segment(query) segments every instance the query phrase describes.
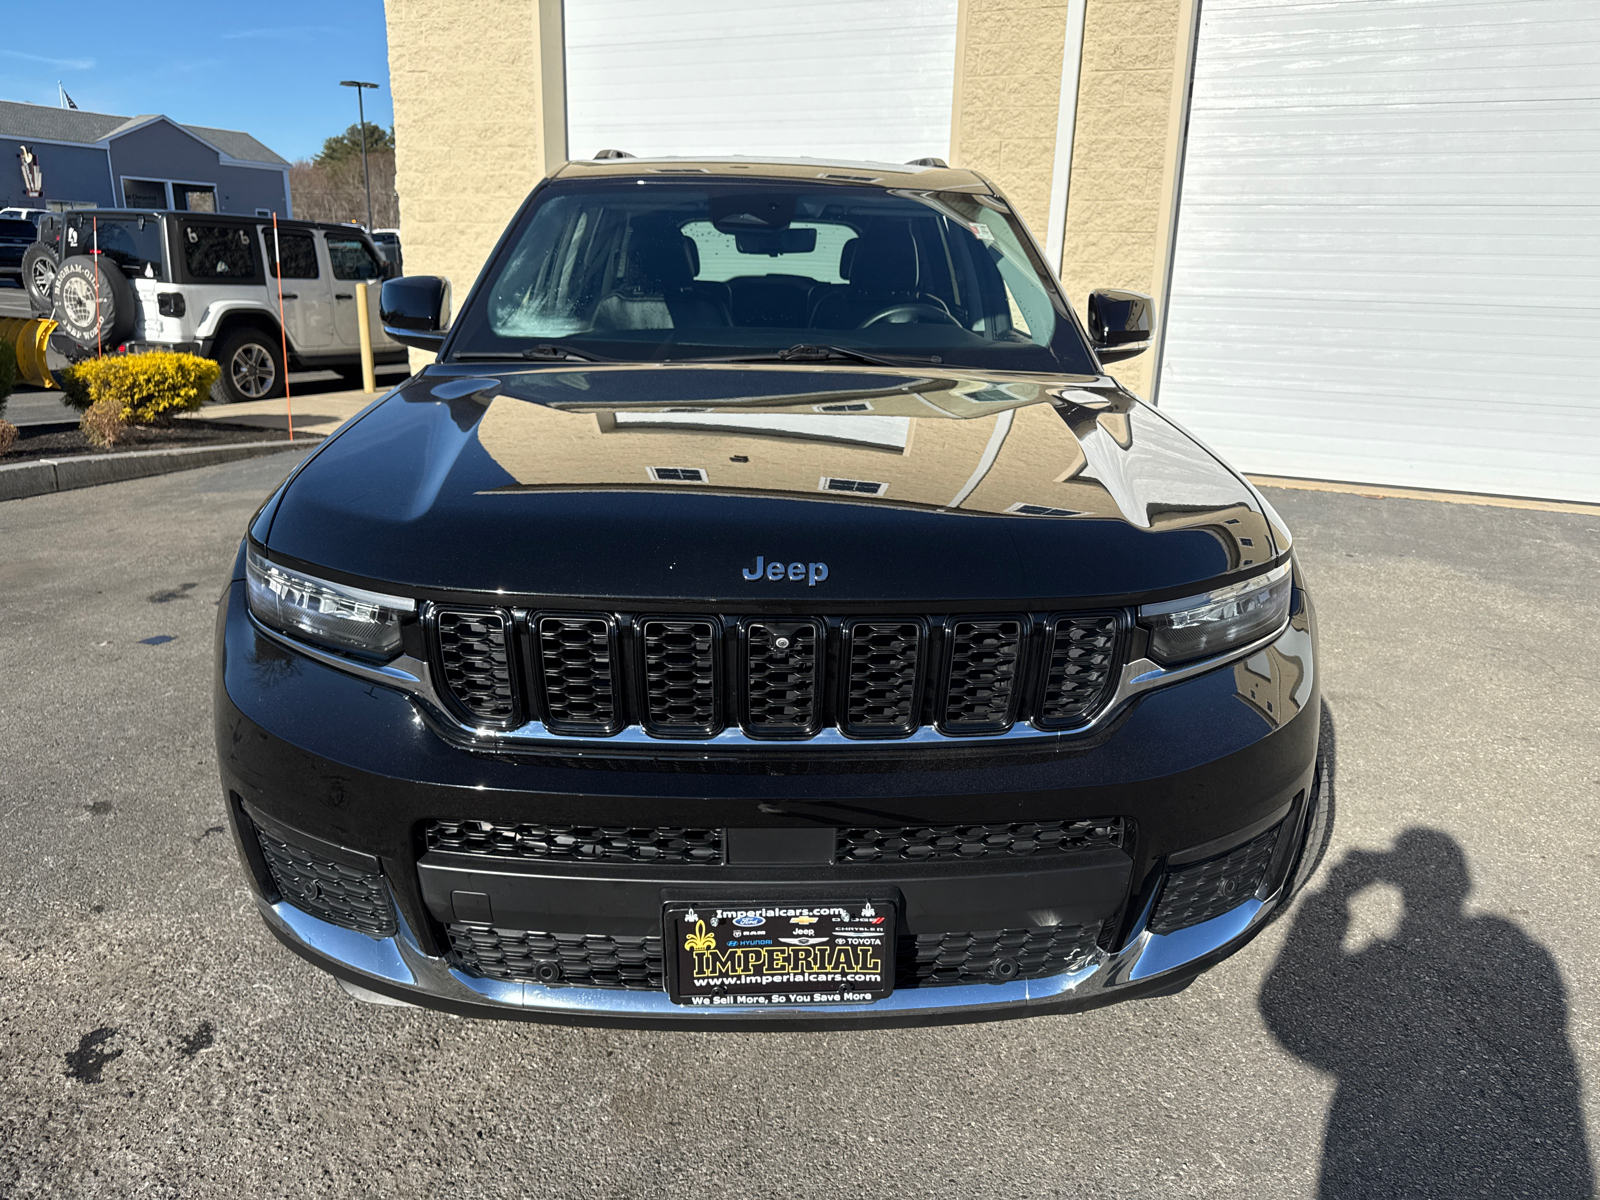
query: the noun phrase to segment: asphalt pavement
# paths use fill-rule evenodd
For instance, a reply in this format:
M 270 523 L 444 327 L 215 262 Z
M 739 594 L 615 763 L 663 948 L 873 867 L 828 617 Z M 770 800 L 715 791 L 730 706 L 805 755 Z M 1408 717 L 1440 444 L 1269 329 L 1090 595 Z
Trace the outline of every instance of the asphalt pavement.
M 1313 891 L 1256 942 L 1176 996 L 1069 1016 L 927 1030 L 786 1034 L 636 1033 L 482 1021 L 359 1003 L 270 938 L 256 914 L 224 825 L 209 725 L 213 608 L 247 517 L 296 457 L 284 456 L 0 504 L 0 1197 L 933 1197 L 1313 1197 L 1340 1196 L 1589 1196 L 1597 1108 L 1582 1086 L 1600 1079 L 1600 966 L 1596 955 L 1600 712 L 1600 517 L 1278 490 L 1270 496 L 1293 527 L 1320 608 L 1325 692 L 1337 737 L 1337 829 Z

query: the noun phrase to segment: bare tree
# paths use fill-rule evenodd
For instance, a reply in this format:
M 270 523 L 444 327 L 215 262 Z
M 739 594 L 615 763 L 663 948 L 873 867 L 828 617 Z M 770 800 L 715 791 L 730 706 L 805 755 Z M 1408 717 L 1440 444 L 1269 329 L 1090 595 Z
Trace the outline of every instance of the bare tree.
M 361 158 L 357 156 L 329 161 L 303 160 L 290 165 L 290 185 L 294 214 L 301 219 L 364 224 L 366 215 L 366 195 L 363 183 Z M 393 151 L 369 152 L 368 162 L 371 178 L 373 217 L 376 228 L 393 228 L 399 225 L 398 197 L 395 188 L 395 168 Z

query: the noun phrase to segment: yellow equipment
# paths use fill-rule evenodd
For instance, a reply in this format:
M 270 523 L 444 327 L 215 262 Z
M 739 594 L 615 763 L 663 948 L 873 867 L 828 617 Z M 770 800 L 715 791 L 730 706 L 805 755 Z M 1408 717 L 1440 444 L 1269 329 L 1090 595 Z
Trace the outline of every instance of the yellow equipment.
M 25 382 L 48 389 L 58 387 L 47 363 L 48 339 L 58 326 L 56 321 L 46 318 L 0 318 L 0 340 L 11 344 L 14 348 L 21 378 Z

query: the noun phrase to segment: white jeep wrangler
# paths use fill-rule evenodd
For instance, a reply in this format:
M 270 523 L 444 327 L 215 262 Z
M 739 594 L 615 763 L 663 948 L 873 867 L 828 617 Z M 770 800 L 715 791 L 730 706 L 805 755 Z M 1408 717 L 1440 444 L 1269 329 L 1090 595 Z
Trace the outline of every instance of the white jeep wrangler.
M 223 367 L 213 397 L 226 401 L 261 400 L 283 395 L 286 370 L 335 370 L 358 382 L 360 376 L 356 283 L 376 284 L 393 273 L 364 231 L 353 226 L 279 220 L 275 234 L 271 220 L 205 213 L 94 210 L 65 213 L 44 226 L 24 265 L 24 279 L 35 311 L 57 320 L 56 345 L 71 357 L 104 352 L 164 349 L 210 356 Z M 406 350 L 383 333 L 374 292 L 368 318 L 376 363 L 405 362 Z

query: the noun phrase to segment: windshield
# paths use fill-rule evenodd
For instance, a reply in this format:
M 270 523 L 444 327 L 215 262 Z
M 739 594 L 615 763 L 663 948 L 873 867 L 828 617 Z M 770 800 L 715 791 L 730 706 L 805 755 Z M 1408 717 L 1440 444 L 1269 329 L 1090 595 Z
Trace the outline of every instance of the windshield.
M 829 347 L 883 357 L 1003 370 L 1093 374 L 1092 360 L 1012 218 L 992 197 L 828 185 L 630 179 L 549 185 L 522 220 L 458 322 L 451 355 L 517 354 L 552 345 L 595 358 L 640 361 L 759 357 L 799 347 Z

